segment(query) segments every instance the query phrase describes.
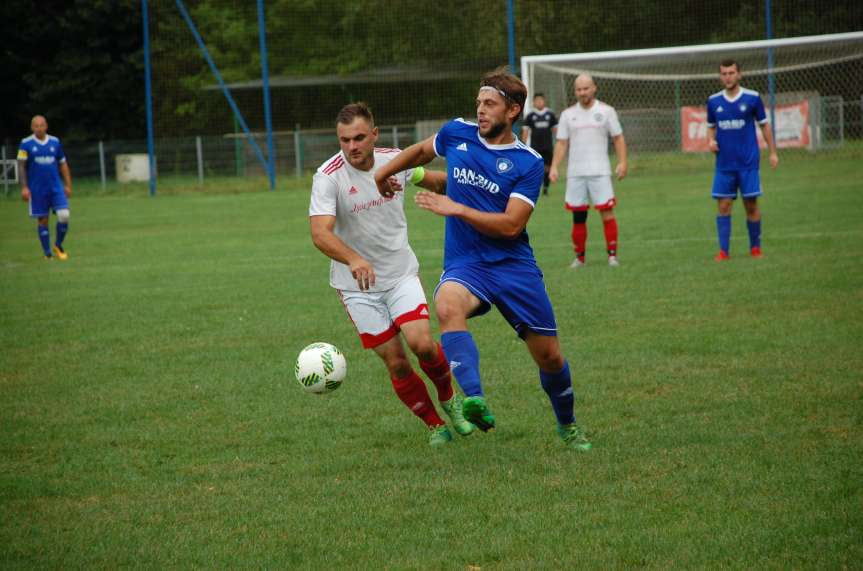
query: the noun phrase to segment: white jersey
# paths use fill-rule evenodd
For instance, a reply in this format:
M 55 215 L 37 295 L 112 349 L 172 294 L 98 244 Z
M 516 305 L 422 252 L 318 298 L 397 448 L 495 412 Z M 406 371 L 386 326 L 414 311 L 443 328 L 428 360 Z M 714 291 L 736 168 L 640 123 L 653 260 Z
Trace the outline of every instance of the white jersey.
M 385 198 L 379 194 L 374 178 L 375 171 L 400 153 L 400 149 L 374 148 L 374 167 L 367 172 L 353 168 L 341 152 L 324 162 L 314 175 L 309 210 L 309 216 L 328 215 L 336 217 L 334 232 L 344 243 L 366 259 L 372 265 L 377 283 L 365 291 L 376 292 L 389 290 L 405 277 L 418 274 L 419 267 L 417 259 L 408 242 L 407 225 L 404 209 L 404 192 L 397 192 L 392 198 Z M 356 279 L 352 276 L 348 265 L 332 260 L 329 285 L 339 290 L 360 291 Z M 405 189 L 412 174 L 412 169 L 396 174 L 398 181 Z
M 557 133 L 557 140 L 569 140 L 569 149 L 567 177 L 584 176 L 611 175 L 611 167 L 608 155 L 608 138 L 620 135 L 622 131 L 617 114 L 614 108 L 595 99 L 590 108 L 584 109 L 579 102 L 561 112 Z

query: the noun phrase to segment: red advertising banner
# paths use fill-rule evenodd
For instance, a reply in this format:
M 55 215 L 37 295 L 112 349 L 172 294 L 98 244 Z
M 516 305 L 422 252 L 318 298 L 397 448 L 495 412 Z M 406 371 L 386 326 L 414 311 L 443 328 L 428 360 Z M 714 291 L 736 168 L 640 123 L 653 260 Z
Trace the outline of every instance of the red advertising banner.
M 811 129 L 808 99 L 797 103 L 776 106 L 775 117 L 776 124 L 775 129 L 777 148 L 807 148 L 811 146 Z M 681 107 L 681 147 L 684 152 L 708 152 L 707 133 L 707 116 L 706 107 L 700 106 Z M 760 129 L 756 129 L 759 144 L 762 149 L 766 148 Z M 770 112 L 768 107 L 767 112 L 769 118 Z

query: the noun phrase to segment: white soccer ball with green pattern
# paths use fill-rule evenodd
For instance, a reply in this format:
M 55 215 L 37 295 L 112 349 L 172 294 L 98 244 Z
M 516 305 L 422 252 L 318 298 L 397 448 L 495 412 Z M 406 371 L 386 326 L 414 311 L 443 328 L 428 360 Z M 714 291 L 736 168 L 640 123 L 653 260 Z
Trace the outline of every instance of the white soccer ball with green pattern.
M 295 374 L 299 383 L 304 390 L 311 393 L 322 394 L 334 391 L 341 385 L 347 370 L 345 357 L 336 347 L 328 343 L 319 342 L 308 345 L 300 353 L 295 364 Z

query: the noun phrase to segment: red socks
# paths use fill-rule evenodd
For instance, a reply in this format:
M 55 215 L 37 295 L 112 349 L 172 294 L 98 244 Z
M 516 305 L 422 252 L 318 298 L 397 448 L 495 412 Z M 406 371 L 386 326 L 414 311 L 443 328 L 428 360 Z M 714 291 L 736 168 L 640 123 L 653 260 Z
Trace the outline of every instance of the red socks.
M 585 223 L 574 223 L 572 227 L 572 231 L 571 235 L 574 248 L 576 255 L 580 260 L 584 261 L 585 252 L 586 250 L 587 228 Z
M 430 427 L 440 426 L 445 424 L 443 420 L 439 417 L 424 383 L 420 377 L 412 370 L 407 377 L 400 379 L 391 378 L 394 390 L 401 401 L 418 417 Z
M 449 363 L 443 352 L 441 345 L 437 343 L 437 356 L 435 360 L 431 362 L 426 362 L 419 359 L 419 364 L 421 368 L 434 384 L 437 390 L 438 396 L 438 400 L 442 402 L 450 400 L 453 396 L 453 391 Z
M 616 255 L 617 250 L 618 230 L 618 226 L 615 217 L 607 220 L 603 220 L 605 238 L 606 240 L 608 255 Z

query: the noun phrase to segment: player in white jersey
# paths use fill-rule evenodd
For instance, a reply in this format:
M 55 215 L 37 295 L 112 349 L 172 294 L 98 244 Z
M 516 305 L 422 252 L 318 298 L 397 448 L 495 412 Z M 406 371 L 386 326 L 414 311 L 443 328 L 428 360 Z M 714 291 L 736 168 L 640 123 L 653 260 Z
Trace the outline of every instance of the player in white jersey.
M 586 252 L 588 201 L 599 211 L 603 222 L 609 266 L 619 266 L 617 255 L 618 241 L 618 227 L 614 212 L 616 201 L 611 180 L 611 167 L 608 155 L 608 138 L 612 138 L 618 163 L 614 171 L 619 181 L 627 175 L 627 148 L 618 117 L 614 108 L 596 99 L 597 86 L 590 75 L 582 74 L 575 78 L 574 87 L 578 102 L 561 113 L 557 134 L 557 141 L 549 175 L 551 181 L 556 182 L 559 177 L 558 168 L 569 148 L 565 208 L 573 212 L 573 224 L 571 236 L 576 256 L 570 267 L 577 268 L 584 265 Z
M 444 444 L 452 439 L 451 433 L 437 412 L 424 383 L 412 367 L 404 350 L 399 333 L 416 356 L 422 369 L 435 385 L 440 403 L 458 433 L 467 437 L 475 428 L 462 417 L 462 398 L 453 391 L 449 364 L 440 346 L 431 335 L 428 304 L 418 276 L 418 261 L 408 242 L 402 192 L 391 198 L 380 197 L 374 179 L 374 173 L 399 153 L 398 149 L 374 148 L 379 134 L 371 112 L 363 102 L 345 105 L 338 114 L 336 125 L 341 151 L 323 164 L 314 175 L 309 212 L 312 239 L 316 247 L 331 258 L 330 285 L 337 290 L 349 317 L 356 327 L 364 347 L 373 349 L 385 363 L 395 392 L 405 405 L 429 427 L 431 445 Z M 393 177 L 393 184 L 403 189 L 409 181 L 436 192 L 445 192 L 446 174 L 418 168 L 399 173 Z

